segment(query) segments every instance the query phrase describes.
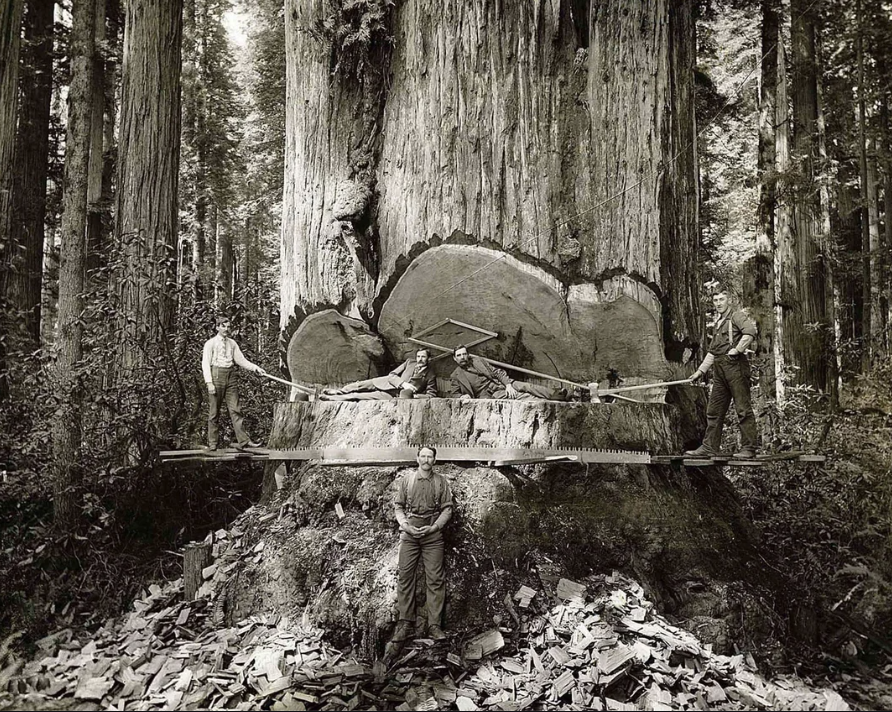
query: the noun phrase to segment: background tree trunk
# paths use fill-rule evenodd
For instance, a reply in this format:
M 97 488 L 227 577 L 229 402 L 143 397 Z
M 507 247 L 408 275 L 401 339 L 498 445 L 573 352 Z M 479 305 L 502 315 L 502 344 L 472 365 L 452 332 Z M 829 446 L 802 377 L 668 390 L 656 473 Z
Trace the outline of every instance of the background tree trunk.
M 122 316 L 120 325 L 121 343 L 120 365 L 126 370 L 146 365 L 146 354 L 154 352 L 171 324 L 174 303 L 172 289 L 177 247 L 177 195 L 180 142 L 180 65 L 182 3 L 178 0 L 128 0 L 124 38 L 117 208 L 115 236 L 123 264 L 123 273 L 119 279 Z
M 863 6 L 859 0 L 856 9 L 858 24 L 856 32 L 856 45 L 858 80 L 858 102 L 857 106 L 858 122 L 858 145 L 860 176 L 861 196 L 862 262 L 862 293 L 863 297 L 862 320 L 862 371 L 866 373 L 870 368 L 874 346 L 874 328 L 872 317 L 870 238 L 868 204 L 868 173 L 866 123 L 866 95 L 865 66 L 863 32 Z
M 786 54 L 779 33 L 777 73 L 777 112 L 775 123 L 776 168 L 778 175 L 776 194 L 776 218 L 774 264 L 774 287 L 775 295 L 774 342 L 775 394 L 778 404 L 783 404 L 786 399 L 787 357 L 785 342 L 787 329 L 786 317 L 789 295 L 792 291 L 789 272 L 793 269 L 793 259 L 791 229 L 791 215 L 788 173 L 790 165 L 789 144 L 790 123 L 787 91 Z
M 56 338 L 55 388 L 60 400 L 53 427 L 53 486 L 55 523 L 61 530 L 68 530 L 77 522 L 76 490 L 79 477 L 78 464 L 81 441 L 81 414 L 82 397 L 79 368 L 82 356 L 82 318 L 85 259 L 85 242 L 89 157 L 91 127 L 95 5 L 93 0 L 74 3 L 71 37 L 71 83 L 69 88 L 63 211 L 59 278 L 58 323 Z
M 791 6 L 793 143 L 794 159 L 798 172 L 793 203 L 793 236 L 794 251 L 792 269 L 787 272 L 791 291 L 786 297 L 788 303 L 785 351 L 790 365 L 798 367 L 796 380 L 822 390 L 827 388 L 827 370 L 825 348 L 827 324 L 822 256 L 819 246 L 821 230 L 821 211 L 816 163 L 818 156 L 818 83 L 816 50 L 816 19 L 811 6 L 803 0 L 794 0 Z
M 49 140 L 49 128 L 52 88 L 54 0 L 29 0 L 25 6 L 24 23 L 24 41 L 19 82 L 21 105 L 16 142 L 11 242 L 17 253 L 7 284 L 7 300 L 25 315 L 27 330 L 36 345 L 40 340 L 41 299 L 45 227 Z
M 22 0 L 13 0 L 0 7 L 0 298 L 5 298 L 7 291 L 7 265 L 10 261 L 11 239 L 11 226 L 13 214 L 13 186 L 17 108 L 17 100 Z M 7 375 L 6 350 L 6 338 L 0 338 L 0 398 L 8 397 L 9 387 Z M 5 324 L 0 324 L 4 332 L 7 328 Z
M 549 270 L 566 283 L 595 283 L 624 274 L 659 301 L 657 320 L 669 354 L 681 357 L 680 345 L 696 342 L 700 329 L 700 290 L 695 131 L 693 107 L 694 25 L 689 1 L 516 4 L 485 3 L 478 0 L 409 0 L 393 9 L 393 48 L 370 47 L 373 59 L 358 76 L 331 78 L 332 52 L 308 33 L 329 12 L 327 2 L 289 0 L 286 4 L 287 99 L 281 314 L 283 328 L 302 309 L 318 303 L 339 304 L 344 285 L 356 285 L 362 311 L 368 314 L 413 253 L 451 237 L 506 251 Z

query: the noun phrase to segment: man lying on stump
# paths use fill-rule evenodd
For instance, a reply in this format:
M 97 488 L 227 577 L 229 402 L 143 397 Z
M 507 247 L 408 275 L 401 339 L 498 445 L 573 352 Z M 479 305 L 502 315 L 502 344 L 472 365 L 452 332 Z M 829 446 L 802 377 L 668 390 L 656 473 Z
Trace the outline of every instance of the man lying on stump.
M 441 627 L 445 598 L 444 545 L 442 531 L 451 518 L 453 506 L 452 494 L 448 479 L 432 470 L 436 460 L 436 448 L 422 445 L 417 452 L 417 470 L 399 479 L 397 496 L 395 500 L 395 514 L 400 528 L 399 567 L 397 596 L 399 619 L 392 639 L 395 643 L 412 637 L 416 605 L 416 576 L 419 563 L 423 564 L 426 582 L 427 636 L 435 640 L 443 640 L 446 636 Z
M 719 291 L 712 296 L 717 315 L 713 335 L 706 357 L 689 380 L 698 381 L 713 367 L 713 383 L 707 407 L 707 428 L 701 446 L 694 450 L 684 452 L 687 457 L 714 457 L 720 453 L 724 421 L 733 398 L 739 422 L 741 437 L 741 449 L 732 456 L 739 459 L 755 458 L 757 449 L 757 432 L 755 418 L 751 402 L 750 384 L 751 370 L 745 351 L 757 335 L 756 325 L 742 310 L 733 310 L 727 291 Z
M 516 399 L 520 400 L 541 399 L 564 401 L 568 399 L 567 391 L 562 388 L 557 389 L 544 386 L 539 386 L 511 379 L 503 369 L 494 367 L 482 358 L 470 355 L 465 345 L 458 345 L 452 353 L 457 366 L 450 376 L 453 384 L 452 397 L 458 396 L 461 400 L 482 399 Z
M 430 353 L 425 347 L 417 350 L 414 359 L 409 359 L 385 376 L 351 383 L 340 388 L 325 389 L 319 397 L 320 400 L 344 401 L 359 400 L 389 400 L 397 398 L 407 399 L 418 398 L 429 398 L 437 396 L 436 377 L 429 365 Z

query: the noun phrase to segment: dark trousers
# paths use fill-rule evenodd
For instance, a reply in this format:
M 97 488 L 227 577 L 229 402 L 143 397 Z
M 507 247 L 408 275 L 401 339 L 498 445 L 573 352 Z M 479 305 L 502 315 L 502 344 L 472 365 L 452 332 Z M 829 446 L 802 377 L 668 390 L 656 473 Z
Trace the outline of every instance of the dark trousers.
M 208 444 L 212 447 L 218 446 L 219 430 L 217 422 L 221 405 L 224 401 L 228 410 L 237 442 L 242 446 L 250 441 L 250 436 L 245 432 L 237 387 L 237 380 L 232 368 L 225 368 L 211 367 L 212 381 L 215 387 L 215 394 L 209 394 L 208 427 Z
M 513 399 L 522 400 L 528 400 L 539 399 L 563 401 L 567 399 L 562 395 L 558 389 L 545 386 L 541 386 L 520 381 L 514 381 L 513 386 L 518 391 L 518 395 Z M 512 399 L 503 387 L 498 390 L 491 396 L 496 399 Z
M 750 385 L 750 366 L 746 357 L 742 355 L 735 358 L 720 356 L 716 358 L 713 367 L 713 384 L 707 408 L 707 430 L 702 443 L 716 452 L 720 451 L 725 418 L 733 400 L 740 427 L 742 448 L 755 450 L 757 446 L 757 432 L 755 418 L 751 402 Z
M 435 532 L 417 540 L 405 533 L 400 534 L 398 589 L 397 593 L 399 620 L 415 621 L 416 595 L 416 578 L 419 561 L 423 564 L 426 581 L 426 604 L 428 625 L 441 625 L 445 599 L 445 589 L 444 544 L 442 532 Z
M 326 396 L 326 400 L 341 401 L 374 400 L 391 400 L 397 398 L 405 399 L 420 398 L 429 398 L 428 394 L 415 394 L 409 389 L 400 390 L 399 386 L 404 380 L 395 376 L 384 376 L 356 382 L 344 386 L 340 389 L 346 393 L 342 395 L 334 395 Z

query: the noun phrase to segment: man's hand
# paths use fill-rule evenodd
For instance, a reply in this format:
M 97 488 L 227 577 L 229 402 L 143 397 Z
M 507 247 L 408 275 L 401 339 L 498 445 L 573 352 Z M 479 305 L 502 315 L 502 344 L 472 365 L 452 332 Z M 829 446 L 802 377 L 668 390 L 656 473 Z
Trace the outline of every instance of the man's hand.
M 408 381 L 404 381 L 400 386 L 401 389 L 406 389 L 410 390 L 414 393 L 415 392 L 417 392 L 417 388 L 412 384 Z
M 267 375 L 266 374 L 265 370 L 260 366 L 256 366 L 255 371 L 256 374 L 263 376 Z
M 464 401 L 466 402 L 472 400 L 471 396 L 467 394 L 462 394 L 459 399 L 460 401 Z
M 216 391 L 215 385 L 211 382 L 209 382 L 206 384 L 209 395 L 215 395 Z
M 520 394 L 511 382 L 506 387 L 507 395 L 511 398 L 515 398 Z
M 740 354 L 740 353 L 736 348 L 732 347 L 727 353 L 727 356 L 732 359 L 736 359 Z
M 704 375 L 704 373 L 698 369 L 690 376 L 689 381 L 694 383 L 700 380 Z

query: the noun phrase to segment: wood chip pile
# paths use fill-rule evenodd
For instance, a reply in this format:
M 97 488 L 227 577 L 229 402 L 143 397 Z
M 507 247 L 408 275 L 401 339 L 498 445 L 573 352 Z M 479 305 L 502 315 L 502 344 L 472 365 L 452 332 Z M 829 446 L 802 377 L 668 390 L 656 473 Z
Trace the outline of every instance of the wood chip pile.
M 15 657 L 0 672 L 0 706 L 49 707 L 63 698 L 109 710 L 201 709 L 344 710 L 526 709 L 659 710 L 756 709 L 849 710 L 844 700 L 831 689 L 815 690 L 798 679 L 783 676 L 770 682 L 758 675 L 751 656 L 716 656 L 692 635 L 657 616 L 639 585 L 617 574 L 600 578 L 593 593 L 584 585 L 561 578 L 556 582 L 544 576 L 540 588 L 522 587 L 504 602 L 511 617 L 490 630 L 476 631 L 442 644 L 417 639 L 404 648 L 390 667 L 382 661 L 364 662 L 333 648 L 309 622 L 256 615 L 232 627 L 220 627 L 208 598 L 182 602 L 182 580 L 151 588 L 124 618 L 108 623 L 88 640 L 79 641 L 69 628 L 38 641 L 40 653 L 28 663 Z M 256 546 L 244 552 L 257 557 Z M 215 579 L 220 566 L 206 576 Z

